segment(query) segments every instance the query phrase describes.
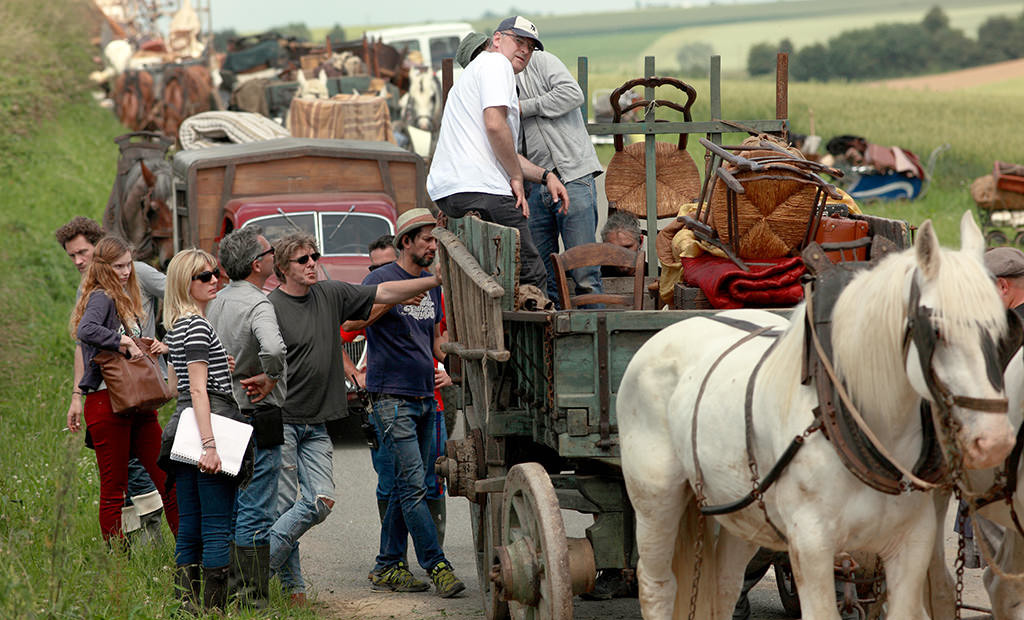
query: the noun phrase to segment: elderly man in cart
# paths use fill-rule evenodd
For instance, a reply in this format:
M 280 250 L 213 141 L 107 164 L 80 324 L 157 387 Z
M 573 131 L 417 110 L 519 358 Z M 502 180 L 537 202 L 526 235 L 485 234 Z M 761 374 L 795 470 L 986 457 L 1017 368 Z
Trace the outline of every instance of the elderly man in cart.
M 530 212 L 523 180 L 543 184 L 555 203 L 560 203 L 563 210 L 569 207 L 569 196 L 558 175 L 533 163 L 517 151 L 520 132 L 521 115 L 515 76 L 526 68 L 535 49 L 544 50 L 535 25 L 520 15 L 502 21 L 492 36 L 488 47 L 463 73 L 450 92 L 445 108 L 437 145 L 427 181 L 428 195 L 446 215 L 460 218 L 470 211 L 477 211 L 483 219 L 518 229 L 520 234 L 520 285 L 537 287 L 536 294 L 546 299 L 547 272 L 532 238 L 528 219 Z

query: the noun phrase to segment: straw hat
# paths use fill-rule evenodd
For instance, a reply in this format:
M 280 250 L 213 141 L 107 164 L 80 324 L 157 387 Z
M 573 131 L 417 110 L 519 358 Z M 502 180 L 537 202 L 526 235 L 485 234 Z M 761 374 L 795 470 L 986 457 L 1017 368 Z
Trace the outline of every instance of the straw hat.
M 396 248 L 400 248 L 400 241 L 403 235 L 410 233 L 421 227 L 429 225 L 435 227 L 437 223 L 435 218 L 427 208 L 415 208 L 402 213 L 399 217 L 396 224 L 396 230 L 393 242 Z

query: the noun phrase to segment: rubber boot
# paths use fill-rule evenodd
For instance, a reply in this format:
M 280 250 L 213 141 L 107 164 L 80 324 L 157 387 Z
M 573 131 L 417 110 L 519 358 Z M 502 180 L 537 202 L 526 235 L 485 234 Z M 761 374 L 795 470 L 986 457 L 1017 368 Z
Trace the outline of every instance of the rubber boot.
M 158 546 L 162 543 L 161 521 L 163 514 L 163 503 L 158 491 L 154 490 L 148 493 L 132 497 L 132 501 L 138 513 L 142 530 L 139 534 L 139 541 L 143 543 Z
M 135 544 L 138 540 L 142 531 L 142 525 L 138 510 L 135 505 L 126 505 L 122 507 L 121 523 L 122 531 L 129 545 Z
M 269 557 L 270 549 L 269 545 L 261 545 L 253 547 L 234 546 L 235 555 L 233 562 L 237 562 L 237 569 L 240 575 L 240 581 L 237 591 L 240 604 L 260 610 L 267 608 L 269 597 L 269 580 L 270 576 Z
M 199 605 L 200 595 L 200 564 L 185 564 L 175 566 L 175 585 L 176 597 L 181 603 L 180 612 L 191 615 L 198 615 L 200 611 Z
M 203 611 L 209 611 L 216 610 L 223 611 L 227 609 L 228 581 L 230 566 L 225 566 L 213 568 L 202 567 L 204 585 L 203 586 Z
M 435 526 L 437 533 L 439 548 L 444 546 L 446 522 L 446 502 L 443 496 L 437 499 L 427 499 L 426 502 Z

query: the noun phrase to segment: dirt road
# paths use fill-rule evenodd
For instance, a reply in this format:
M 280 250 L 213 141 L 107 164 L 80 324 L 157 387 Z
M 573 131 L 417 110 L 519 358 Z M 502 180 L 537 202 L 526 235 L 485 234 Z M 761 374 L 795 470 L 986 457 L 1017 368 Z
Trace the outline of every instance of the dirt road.
M 903 88 L 926 91 L 944 92 L 971 88 L 983 85 L 1017 78 L 1024 77 L 1024 59 L 1018 59 L 967 69 L 939 74 L 924 76 L 887 80 L 869 83 L 873 86 L 884 86 L 890 88 Z
M 335 619 L 466 619 L 483 617 L 481 593 L 476 578 L 468 503 L 464 498 L 449 498 L 447 535 L 444 547 L 449 559 L 468 587 L 463 596 L 445 601 L 428 592 L 412 594 L 371 592 L 367 578 L 378 546 L 379 525 L 374 495 L 375 477 L 365 445 L 354 439 L 335 443 L 334 466 L 338 503 L 327 521 L 311 530 L 301 541 L 300 548 L 305 578 L 316 598 L 316 610 L 321 617 Z M 575 619 L 640 619 L 641 615 L 636 599 L 623 599 L 607 602 L 589 602 L 576 598 Z M 780 620 L 786 617 L 777 593 L 773 572 L 767 575 L 751 594 L 754 620 Z M 964 603 L 987 608 L 988 600 L 981 583 L 982 570 L 967 570 Z M 576 512 L 563 511 L 568 536 L 582 536 L 591 519 Z M 952 558 L 957 548 L 950 516 L 945 528 L 947 557 Z M 991 616 L 965 610 L 963 620 L 982 620 Z M 421 579 L 427 578 L 411 556 L 414 573 Z M 354 426 L 349 437 L 359 437 Z

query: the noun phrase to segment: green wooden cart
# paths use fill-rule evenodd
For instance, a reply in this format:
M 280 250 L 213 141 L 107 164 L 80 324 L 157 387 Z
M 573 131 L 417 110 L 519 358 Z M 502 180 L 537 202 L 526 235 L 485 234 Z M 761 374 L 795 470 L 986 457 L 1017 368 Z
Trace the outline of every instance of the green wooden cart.
M 447 479 L 450 494 L 470 499 L 478 571 L 487 618 L 572 618 L 572 596 L 592 589 L 597 570 L 635 568 L 633 517 L 620 468 L 615 404 L 619 382 L 634 353 L 654 333 L 679 320 L 711 312 L 707 310 L 644 311 L 578 310 L 551 312 L 517 312 L 512 309 L 517 280 L 518 232 L 471 216 L 449 221 L 447 227 L 436 229 L 450 339 L 445 348 L 458 361 L 467 431 L 465 438 L 449 441 L 447 455 L 436 466 Z M 719 145 L 721 134 L 736 132 L 739 125 L 765 132 L 787 132 L 785 56 L 781 56 L 776 87 L 776 120 L 721 121 L 720 60 L 712 57 L 710 87 L 711 121 L 656 122 L 651 109 L 642 123 L 587 124 L 591 134 L 642 134 L 646 139 L 648 230 L 656 230 L 654 146 L 658 134 L 705 134 Z M 560 509 L 570 509 L 594 515 L 595 522 L 581 539 L 567 539 Z M 649 244 L 649 274 L 657 275 L 658 265 L 653 242 Z M 587 92 L 587 62 L 579 59 L 579 82 Z M 654 77 L 654 58 L 646 58 L 645 77 Z M 654 100 L 653 88 L 647 88 L 644 99 Z

